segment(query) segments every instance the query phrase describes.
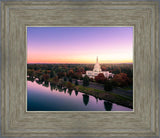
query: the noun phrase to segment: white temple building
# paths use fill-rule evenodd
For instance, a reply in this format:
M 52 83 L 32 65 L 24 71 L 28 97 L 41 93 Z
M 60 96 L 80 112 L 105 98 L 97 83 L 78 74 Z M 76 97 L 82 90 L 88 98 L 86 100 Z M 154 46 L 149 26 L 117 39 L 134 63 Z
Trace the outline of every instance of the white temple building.
M 98 58 L 97 56 L 96 63 L 94 66 L 94 67 L 93 71 L 86 71 L 86 74 L 85 74 L 81 75 L 84 77 L 86 75 L 90 78 L 94 78 L 92 79 L 96 78 L 94 77 L 101 73 L 103 73 L 106 78 L 113 77 L 114 74 L 110 73 L 108 72 L 110 71 L 102 71 L 101 68 L 100 64 L 98 62 Z

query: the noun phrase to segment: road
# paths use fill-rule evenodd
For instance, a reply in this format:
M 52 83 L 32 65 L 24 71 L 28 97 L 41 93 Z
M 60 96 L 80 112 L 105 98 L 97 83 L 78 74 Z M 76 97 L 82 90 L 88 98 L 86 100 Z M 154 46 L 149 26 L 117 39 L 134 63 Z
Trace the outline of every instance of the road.
M 132 99 L 133 95 L 133 90 L 123 90 L 119 88 L 115 88 L 110 92 L 114 92 L 113 93 L 121 95 L 125 97 L 131 97 Z M 94 82 L 90 82 L 89 86 L 87 87 L 96 88 L 94 89 L 104 90 L 104 86 L 105 85 Z M 83 85 L 83 80 L 78 80 L 79 85 Z M 75 83 L 75 80 L 73 80 L 73 83 Z

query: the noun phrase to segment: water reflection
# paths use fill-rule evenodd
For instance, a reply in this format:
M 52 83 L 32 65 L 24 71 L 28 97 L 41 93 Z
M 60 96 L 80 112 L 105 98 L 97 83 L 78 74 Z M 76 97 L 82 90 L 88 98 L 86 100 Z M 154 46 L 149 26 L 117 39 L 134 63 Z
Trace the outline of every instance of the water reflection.
M 31 77 L 27 77 L 27 81 L 28 80 L 32 82 L 34 82 L 35 78 Z
M 68 89 L 59 85 L 55 85 L 54 83 L 38 81 L 40 80 L 33 78 L 27 78 L 29 82 L 27 84 L 27 94 L 28 92 L 27 101 L 27 110 L 30 111 L 76 111 L 109 111 L 113 110 L 117 111 L 117 110 L 121 111 L 125 110 L 129 110 L 131 109 L 121 106 L 115 104 L 93 96 L 89 95 L 70 89 Z M 83 98 L 83 103 L 82 101 Z
M 89 96 L 85 94 L 83 94 L 83 102 L 86 107 L 89 101 Z
M 107 101 L 104 101 L 104 107 L 106 111 L 111 111 L 112 109 L 112 103 Z
M 71 97 L 72 94 L 72 89 L 68 89 L 68 92 Z
M 78 91 L 75 91 L 75 95 L 77 96 L 78 95 Z
M 45 81 L 43 85 L 43 86 L 48 87 L 49 87 L 49 82 Z
M 64 92 L 65 94 L 67 89 L 67 88 L 63 88 Z
M 98 102 L 98 97 L 95 97 L 97 104 Z
M 40 81 L 39 79 L 37 80 L 36 81 L 37 84 L 42 84 L 43 82 L 44 81 Z
M 57 86 L 59 92 L 63 92 L 64 91 L 62 87 L 63 86 Z

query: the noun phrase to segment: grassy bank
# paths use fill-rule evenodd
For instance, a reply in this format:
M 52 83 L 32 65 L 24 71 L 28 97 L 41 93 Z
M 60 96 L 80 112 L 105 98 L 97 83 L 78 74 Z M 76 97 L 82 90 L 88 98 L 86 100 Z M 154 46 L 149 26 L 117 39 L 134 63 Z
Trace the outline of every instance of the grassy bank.
M 128 97 L 124 97 L 120 95 L 110 92 L 109 92 L 102 90 L 97 89 L 88 87 L 85 87 L 81 85 L 76 85 L 72 84 L 68 87 L 67 81 L 66 83 L 65 81 L 64 86 L 70 89 L 71 89 L 87 94 L 91 95 L 97 98 L 109 101 L 117 104 L 131 108 L 133 108 L 133 100 L 132 100 Z

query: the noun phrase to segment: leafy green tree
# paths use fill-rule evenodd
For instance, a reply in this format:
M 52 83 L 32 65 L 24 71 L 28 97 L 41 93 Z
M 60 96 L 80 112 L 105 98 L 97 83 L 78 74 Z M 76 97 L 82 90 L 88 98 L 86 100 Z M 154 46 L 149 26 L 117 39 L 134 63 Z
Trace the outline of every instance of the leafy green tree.
M 107 91 L 111 91 L 113 89 L 111 80 L 106 79 L 104 85 L 104 90 Z
M 89 78 L 86 74 L 85 77 L 83 79 L 83 86 L 88 86 L 89 84 Z

